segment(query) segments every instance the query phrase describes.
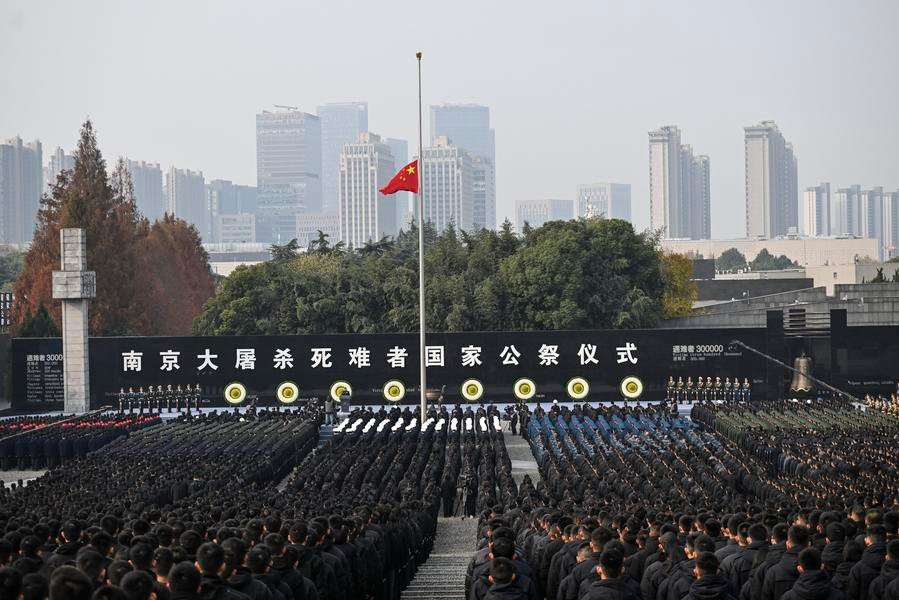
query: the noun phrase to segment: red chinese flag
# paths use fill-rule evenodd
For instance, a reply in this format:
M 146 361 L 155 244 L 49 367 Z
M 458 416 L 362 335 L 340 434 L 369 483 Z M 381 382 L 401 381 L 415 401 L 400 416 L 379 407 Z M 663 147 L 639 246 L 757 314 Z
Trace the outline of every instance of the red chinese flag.
M 394 177 L 383 187 L 379 191 L 386 196 L 400 191 L 409 191 L 414 193 L 418 193 L 419 185 L 418 161 L 416 160 L 408 164 L 398 171 Z

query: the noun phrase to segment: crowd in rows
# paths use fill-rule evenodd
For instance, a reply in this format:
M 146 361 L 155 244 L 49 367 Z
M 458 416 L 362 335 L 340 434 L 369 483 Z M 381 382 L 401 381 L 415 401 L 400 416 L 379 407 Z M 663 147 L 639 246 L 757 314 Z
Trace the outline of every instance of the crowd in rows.
M 130 434 L 61 468 L 54 468 L 24 488 L 0 492 L 0 598 L 13 600 L 154 600 L 330 600 L 397 599 L 432 547 L 445 473 L 471 473 L 477 483 L 473 511 L 515 498 L 516 491 L 495 410 L 435 412 L 427 416 L 424 429 L 410 409 L 357 410 L 335 430 L 332 440 L 317 448 L 322 415 L 317 410 L 286 413 L 263 411 L 185 416 Z
M 35 470 L 51 468 L 78 457 L 85 457 L 87 453 L 98 449 L 118 438 L 126 436 L 130 433 L 160 423 L 159 416 L 143 415 L 104 414 L 100 416 L 90 416 L 79 418 L 26 418 L 13 421 L 14 425 L 10 428 L 0 428 L 0 470 Z
M 757 600 L 875 600 L 899 598 L 899 480 L 894 473 L 899 457 L 899 426 L 882 414 L 835 410 L 833 405 L 774 403 L 761 407 L 704 405 L 693 410 L 699 426 L 674 414 L 663 406 L 626 409 L 579 406 L 535 411 L 529 423 L 529 438 L 543 478 L 533 494 L 510 507 L 499 507 L 481 513 L 482 535 L 470 566 L 469 599 L 543 600 L 625 599 L 632 600 Z M 718 420 L 740 423 L 739 412 L 746 413 L 746 435 L 714 430 Z M 852 485 L 827 476 L 825 464 L 840 472 L 844 462 L 852 469 Z M 779 440 L 760 435 L 759 426 L 780 434 Z M 823 476 L 834 489 L 814 483 Z M 809 470 L 794 468 L 799 459 Z M 785 473 L 794 483 L 786 485 Z

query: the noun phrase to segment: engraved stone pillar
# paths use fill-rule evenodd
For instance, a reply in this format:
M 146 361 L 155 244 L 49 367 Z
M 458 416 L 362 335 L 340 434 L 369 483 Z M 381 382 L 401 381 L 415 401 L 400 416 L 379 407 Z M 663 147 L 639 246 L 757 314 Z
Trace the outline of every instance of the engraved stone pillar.
M 79 227 L 60 230 L 61 254 L 61 270 L 52 272 L 53 297 L 62 301 L 63 364 L 64 370 L 64 412 L 84 413 L 89 409 L 88 301 L 96 296 L 96 272 L 86 270 L 86 240 L 85 231 Z

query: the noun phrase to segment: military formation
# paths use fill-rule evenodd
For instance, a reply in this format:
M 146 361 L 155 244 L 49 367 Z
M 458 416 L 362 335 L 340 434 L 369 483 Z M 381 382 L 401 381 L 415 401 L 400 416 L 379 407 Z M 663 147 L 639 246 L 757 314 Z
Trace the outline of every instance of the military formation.
M 528 443 L 541 477 L 515 479 L 503 435 L 504 420 L 495 406 L 434 407 L 423 417 L 409 408 L 356 409 L 333 429 L 333 439 L 318 447 L 324 412 L 314 406 L 288 412 L 265 410 L 181 414 L 162 422 L 154 415 L 117 415 L 81 428 L 94 434 L 130 423 L 135 426 L 23 487 L 0 488 L 0 589 L 11 600 L 219 600 L 397 600 L 433 547 L 438 515 L 478 519 L 479 535 L 465 582 L 468 599 L 587 600 L 591 599 L 666 600 L 899 599 L 899 418 L 884 399 L 852 406 L 834 401 L 721 402 L 697 401 L 688 419 L 673 404 L 605 406 L 551 404 L 546 409 L 518 404 L 505 413 Z M 8 431 L 37 435 L 47 423 L 21 421 Z
M 742 384 L 737 376 L 732 379 L 727 375 L 722 382 L 720 375 L 714 378 L 699 376 L 695 382 L 691 376 L 687 377 L 686 382 L 681 375 L 675 380 L 674 376 L 669 376 L 666 388 L 666 402 L 693 403 L 713 401 L 738 402 L 747 402 L 751 400 L 751 383 L 749 378 L 744 378 Z
M 553 407 L 546 413 L 538 408 L 529 418 L 527 434 L 543 480 L 512 507 L 498 507 L 480 514 L 481 535 L 469 568 L 468 599 L 548 600 L 697 600 L 898 599 L 899 588 L 899 418 L 886 412 L 824 400 L 754 404 L 697 404 L 689 421 L 667 407 Z
M 158 413 L 162 412 L 199 410 L 203 395 L 201 385 L 198 383 L 193 386 L 189 385 L 183 387 L 179 384 L 174 387 L 170 384 L 164 385 L 149 385 L 146 390 L 141 385 L 136 391 L 132 386 L 127 389 L 121 388 L 118 395 L 118 412 Z

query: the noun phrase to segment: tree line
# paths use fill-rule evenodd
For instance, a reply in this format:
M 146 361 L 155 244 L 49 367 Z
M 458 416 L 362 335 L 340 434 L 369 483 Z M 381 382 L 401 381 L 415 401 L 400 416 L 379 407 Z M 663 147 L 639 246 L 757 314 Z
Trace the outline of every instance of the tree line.
M 584 219 L 550 222 L 537 229 L 527 227 L 517 236 L 508 221 L 498 230 L 459 231 L 451 227 L 440 234 L 425 226 L 426 320 L 428 331 L 531 330 L 653 327 L 663 319 L 688 314 L 697 293 L 690 279 L 691 263 L 685 256 L 661 253 L 656 235 L 635 232 L 630 222 L 613 219 Z M 348 333 L 406 332 L 418 329 L 418 232 L 414 227 L 392 239 L 383 239 L 356 249 L 331 244 L 323 233 L 302 253 L 295 242 L 272 248 L 272 261 L 240 267 L 222 281 L 215 297 L 208 302 L 194 323 L 193 332 L 198 335 L 264 335 Z

